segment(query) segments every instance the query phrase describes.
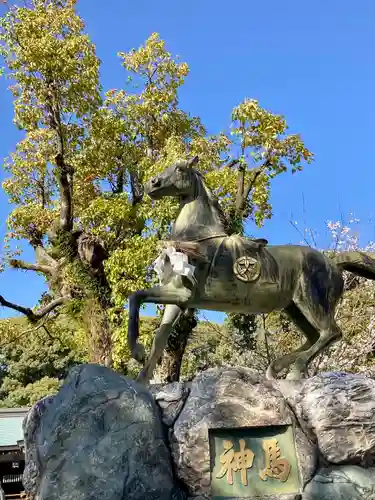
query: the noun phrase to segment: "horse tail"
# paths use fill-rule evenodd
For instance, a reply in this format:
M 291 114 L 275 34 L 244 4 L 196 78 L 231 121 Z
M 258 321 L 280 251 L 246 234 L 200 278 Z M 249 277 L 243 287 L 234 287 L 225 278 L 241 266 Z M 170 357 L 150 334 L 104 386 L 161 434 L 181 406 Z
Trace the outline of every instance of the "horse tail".
M 339 253 L 335 256 L 331 258 L 339 268 L 346 271 L 350 272 L 358 276 L 373 280 L 375 280 L 375 259 L 364 253 L 359 251 L 348 251 Z

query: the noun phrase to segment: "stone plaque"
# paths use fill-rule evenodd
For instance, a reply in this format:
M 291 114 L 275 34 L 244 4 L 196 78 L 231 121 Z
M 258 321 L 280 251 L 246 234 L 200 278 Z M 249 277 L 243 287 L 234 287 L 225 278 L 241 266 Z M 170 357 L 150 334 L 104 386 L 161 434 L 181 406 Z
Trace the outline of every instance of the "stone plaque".
M 218 500 L 242 498 L 263 498 L 296 494 L 300 493 L 300 481 L 295 447 L 293 427 L 288 425 L 274 426 L 234 429 L 213 429 L 209 430 L 210 449 L 212 500 Z

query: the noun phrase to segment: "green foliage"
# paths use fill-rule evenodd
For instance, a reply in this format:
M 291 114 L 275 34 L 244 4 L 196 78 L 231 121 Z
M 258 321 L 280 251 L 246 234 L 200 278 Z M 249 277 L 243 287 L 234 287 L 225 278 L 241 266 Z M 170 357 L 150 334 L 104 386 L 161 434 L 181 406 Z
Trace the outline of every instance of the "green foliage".
M 303 163 L 310 163 L 314 156 L 306 147 L 299 135 L 287 135 L 288 127 L 285 118 L 262 108 L 256 99 L 246 99 L 233 109 L 230 128 L 231 144 L 231 154 L 239 159 L 238 169 L 226 169 L 217 195 L 225 200 L 226 208 L 235 216 L 240 215 L 242 219 L 252 218 L 258 226 L 262 226 L 265 219 L 272 217 L 272 207 L 270 203 L 270 191 L 272 179 L 291 168 L 292 173 L 303 170 Z
M 60 387 L 63 381 L 54 378 L 45 377 L 33 383 L 30 383 L 23 387 L 15 383 L 9 379 L 6 379 L 1 389 L 3 393 L 8 394 L 5 398 L 0 400 L 0 407 L 6 408 L 29 407 L 36 403 L 44 397 L 56 394 Z
M 208 321 L 200 321 L 198 326 L 193 333 L 188 343 L 182 366 L 182 378 L 189 381 L 200 371 L 213 367 L 230 366 L 245 366 L 263 375 L 270 363 L 278 357 L 293 350 L 301 345 L 302 337 L 283 313 L 276 312 L 266 315 L 230 315 L 227 321 L 222 326 Z
M 250 350 L 254 348 L 255 344 L 255 338 L 257 327 L 257 319 L 256 315 L 252 314 L 228 314 L 228 323 L 229 329 L 233 335 L 237 336 L 236 341 L 239 348 L 243 350 Z
M 60 319 L 46 321 L 43 327 L 36 329 L 27 329 L 27 321 L 15 319 L 10 320 L 1 320 L 0 325 L 1 338 L 0 351 L 1 364 L 0 371 L 0 405 L 4 407 L 29 406 L 42 397 L 55 393 L 71 367 L 87 359 L 82 340 L 72 324 Z
M 17 238 L 41 237 L 45 235 L 54 218 L 59 205 L 58 188 L 56 181 L 56 157 L 60 131 L 63 141 L 62 147 L 67 161 L 75 167 L 86 131 L 88 119 L 101 103 L 99 82 L 99 61 L 95 54 L 95 48 L 83 30 L 84 24 L 74 10 L 75 0 L 58 1 L 33 0 L 33 8 L 21 7 L 12 8 L 0 21 L 0 32 L 1 54 L 6 62 L 9 78 L 14 82 L 10 88 L 14 97 L 14 122 L 18 128 L 25 131 L 25 137 L 18 144 L 14 153 L 5 161 L 4 168 L 11 175 L 3 184 L 3 188 L 17 207 L 11 214 L 8 223 L 11 235 Z
M 211 367 L 222 365 L 225 362 L 221 346 L 227 342 L 230 342 L 226 325 L 218 325 L 205 320 L 200 320 L 197 326 L 189 337 L 182 363 L 181 372 L 181 379 L 186 380 L 190 380 L 195 377 L 197 373 Z

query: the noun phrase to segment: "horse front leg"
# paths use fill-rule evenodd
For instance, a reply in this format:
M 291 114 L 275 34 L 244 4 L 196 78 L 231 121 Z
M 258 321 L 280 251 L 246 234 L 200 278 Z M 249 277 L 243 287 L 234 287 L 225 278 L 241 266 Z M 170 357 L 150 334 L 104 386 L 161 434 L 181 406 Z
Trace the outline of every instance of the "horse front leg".
M 167 305 L 164 312 L 160 325 L 156 331 L 151 350 L 150 355 L 142 370 L 136 380 L 144 384 L 148 384 L 152 377 L 154 371 L 158 362 L 161 357 L 166 346 L 173 327 L 181 316 L 183 309 L 176 305 Z
M 149 289 L 141 290 L 134 293 L 129 297 L 128 339 L 128 343 L 132 357 L 141 363 L 145 364 L 146 356 L 144 348 L 138 341 L 139 333 L 139 314 L 140 308 L 143 303 L 152 303 L 179 306 L 180 309 L 186 309 L 193 292 L 182 285 L 180 280 L 174 280 L 167 285 L 156 286 Z

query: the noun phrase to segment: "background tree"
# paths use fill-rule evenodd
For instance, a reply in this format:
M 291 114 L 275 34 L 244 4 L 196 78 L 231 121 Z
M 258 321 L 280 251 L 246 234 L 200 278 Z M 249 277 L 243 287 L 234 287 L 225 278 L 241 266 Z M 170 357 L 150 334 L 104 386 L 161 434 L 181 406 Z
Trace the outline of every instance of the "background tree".
M 126 345 L 127 314 L 124 308 L 129 292 L 151 285 L 155 278 L 149 265 L 156 256 L 158 239 L 167 237 L 170 223 L 176 215 L 177 205 L 173 200 L 162 200 L 154 203 L 142 193 L 145 181 L 178 159 L 196 155 L 200 157 L 200 168 L 228 214 L 228 233 L 242 232 L 245 223 L 251 220 L 260 225 L 272 214 L 270 202 L 271 179 L 288 170 L 297 171 L 313 158 L 298 135 L 288 135 L 285 119 L 260 107 L 257 101 L 247 99 L 233 110 L 230 131 L 210 136 L 198 117 L 193 117 L 179 107 L 178 92 L 189 72 L 188 65 L 170 54 L 158 34 L 154 33 L 140 48 L 119 55 L 128 79 L 126 88 L 109 90 L 103 95 L 99 81 L 99 63 L 94 46 L 84 31 L 84 23 L 76 13 L 74 0 L 32 0 L 27 7 L 14 7 L 1 19 L 0 30 L 1 49 L 12 84 L 16 125 L 25 134 L 3 166 L 9 175 L 3 186 L 15 208 L 8 218 L 8 262 L 12 267 L 40 273 L 46 278 L 49 290 L 48 299 L 35 311 L 0 298 L 0 304 L 25 314 L 29 321 L 35 324 L 57 308 L 61 308 L 85 334 L 89 360 L 125 370 L 129 356 Z M 189 311 L 175 331 L 179 341 L 172 335 L 165 373 L 171 380 L 178 378 L 185 344 L 196 322 L 194 312 Z M 35 251 L 35 263 L 27 263 L 15 257 L 12 242 L 19 239 L 28 241 Z M 142 335 L 150 337 L 147 327 Z
M 0 335 L 1 339 L 0 350 L 0 407 L 23 407 L 30 406 L 44 396 L 53 394 L 57 391 L 70 368 L 77 364 L 87 360 L 83 332 L 79 332 L 68 323 L 66 317 L 56 316 L 52 318 L 46 316 L 38 326 L 29 328 L 24 318 L 14 318 L 0 322 Z
M 343 339 L 317 358 L 311 368 L 311 374 L 323 371 L 338 371 L 363 372 L 370 376 L 375 376 L 375 312 L 374 301 L 375 285 L 374 281 L 359 277 L 347 272 L 344 272 L 345 292 L 337 311 L 337 322 L 343 332 Z M 343 251 L 362 251 L 374 256 L 375 252 L 375 246 L 374 242 L 361 243 L 359 229 L 360 220 L 350 216 L 347 224 L 343 220 L 334 222 L 328 221 L 327 226 L 331 236 L 331 243 L 327 249 L 327 253 L 335 253 Z
M 106 310 L 110 303 L 110 294 L 102 265 L 107 255 L 102 246 L 74 226 L 75 204 L 79 198 L 79 186 L 74 186 L 75 172 L 79 167 L 79 160 L 87 126 L 101 102 L 98 78 L 99 65 L 94 46 L 83 32 L 83 23 L 75 13 L 73 0 L 49 2 L 37 0 L 28 7 L 14 7 L 2 18 L 0 30 L 1 50 L 13 83 L 10 88 L 14 96 L 15 124 L 24 134 L 24 139 L 17 144 L 16 151 L 5 161 L 4 168 L 10 174 L 3 186 L 15 208 L 8 219 L 9 238 L 26 239 L 35 251 L 35 264 L 12 258 L 8 261 L 12 267 L 42 273 L 47 279 L 52 299 L 36 313 L 1 299 L 3 305 L 24 313 L 31 322 L 35 323 L 57 307 L 67 303 L 72 299 L 87 298 L 82 313 L 91 343 L 91 360 L 111 365 L 111 341 Z

